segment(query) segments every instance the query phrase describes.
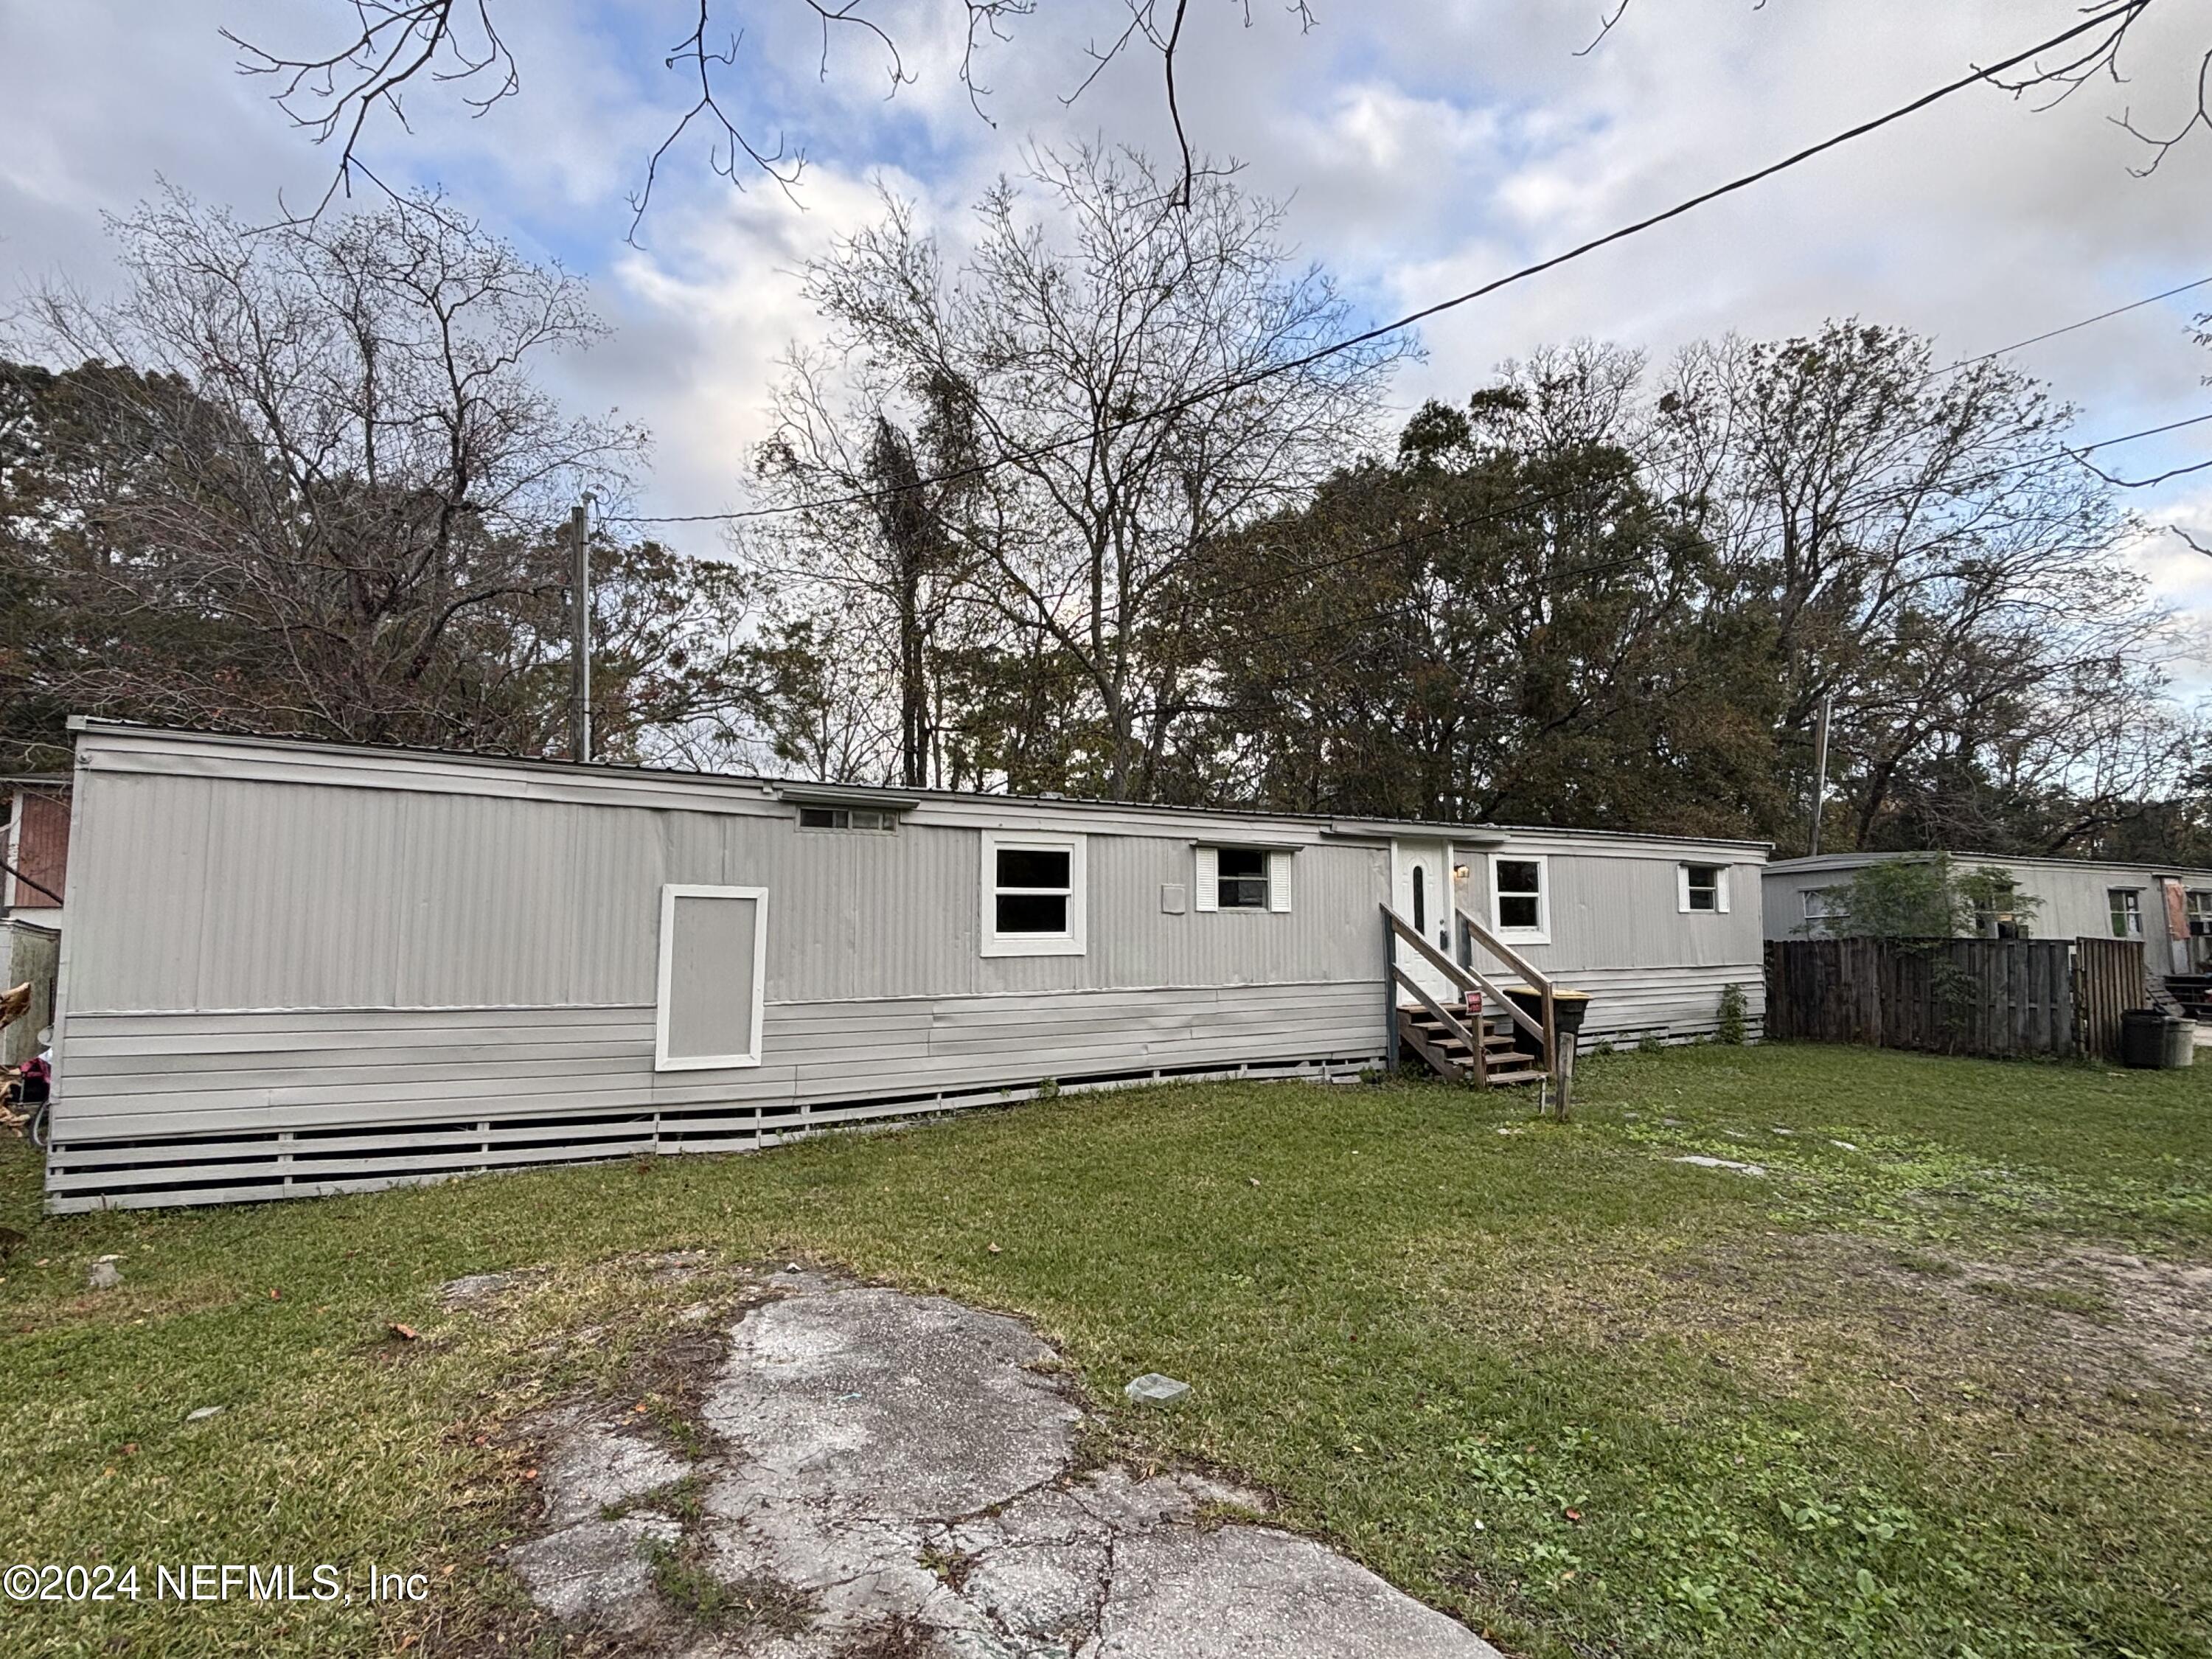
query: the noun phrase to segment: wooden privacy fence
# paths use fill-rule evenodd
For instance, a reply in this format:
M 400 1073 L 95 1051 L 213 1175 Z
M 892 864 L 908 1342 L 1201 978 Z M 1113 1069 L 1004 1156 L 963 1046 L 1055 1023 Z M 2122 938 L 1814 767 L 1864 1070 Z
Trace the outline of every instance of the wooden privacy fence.
M 2121 1012 L 2146 1006 L 2143 954 L 2140 941 L 2094 939 L 2036 940 L 1842 939 L 1767 942 L 1765 1033 L 1771 1039 L 1843 1042 L 1995 1057 L 2039 1055 L 2118 1057 Z

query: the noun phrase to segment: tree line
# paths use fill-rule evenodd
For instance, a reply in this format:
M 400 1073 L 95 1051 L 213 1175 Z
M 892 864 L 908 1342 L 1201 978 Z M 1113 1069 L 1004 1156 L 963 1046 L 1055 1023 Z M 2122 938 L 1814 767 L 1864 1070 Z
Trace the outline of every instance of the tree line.
M 1403 336 L 1325 351 L 1358 325 L 1331 277 L 1288 247 L 1280 210 L 1215 168 L 1163 179 L 1139 155 L 1038 151 L 951 234 L 932 233 L 899 201 L 805 273 L 823 334 L 786 358 L 764 441 L 744 462 L 759 500 L 714 559 L 678 556 L 623 511 L 649 450 L 637 428 L 562 410 L 537 380 L 541 362 L 599 334 L 575 279 L 530 261 L 434 197 L 263 229 L 172 195 L 115 227 L 128 289 L 111 303 L 53 289 L 32 296 L 0 377 L 0 766 L 58 764 L 69 712 L 528 754 L 565 753 L 568 508 L 596 494 L 593 696 L 605 757 L 857 781 L 1318 811 L 1757 836 L 1802 851 L 1808 826 L 1814 713 L 1833 707 L 1826 847 L 2211 858 L 2202 720 L 2168 680 L 2180 638 L 2123 556 L 2138 526 L 2106 480 L 2074 458 L 2075 412 L 2001 359 L 1947 366 L 1923 337 L 1854 319 L 1776 342 L 1722 337 L 1654 364 L 1633 349 L 1583 340 L 1535 351 L 1461 399 L 1385 424 Z

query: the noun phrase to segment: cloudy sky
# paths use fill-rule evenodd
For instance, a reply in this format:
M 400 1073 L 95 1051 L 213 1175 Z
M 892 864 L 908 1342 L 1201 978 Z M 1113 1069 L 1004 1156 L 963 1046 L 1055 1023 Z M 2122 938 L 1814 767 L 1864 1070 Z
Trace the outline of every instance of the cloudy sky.
M 657 442 L 641 511 L 697 514 L 743 504 L 744 460 L 779 353 L 816 327 L 799 298 L 796 267 L 877 214 L 878 188 L 895 190 L 952 237 L 981 186 L 1020 165 L 1024 144 L 1103 137 L 1168 153 L 1158 58 L 1132 52 L 1071 104 L 1093 42 L 1126 21 L 1125 0 L 1042 0 L 980 60 L 985 120 L 961 86 L 959 0 L 879 0 L 872 13 L 896 39 L 913 82 L 890 92 L 882 50 L 849 30 L 823 49 L 805 0 L 717 0 L 717 45 L 743 27 L 729 87 L 750 137 L 804 146 L 810 165 L 794 198 L 757 179 L 740 193 L 708 170 L 704 139 L 672 152 L 633 246 L 627 199 L 690 94 L 662 60 L 696 19 L 689 0 L 492 0 L 520 73 L 520 92 L 479 119 L 429 87 L 410 94 L 411 134 L 373 123 L 364 154 L 389 183 L 436 183 L 525 248 L 588 277 L 612 337 L 554 375 L 568 398 L 645 421 Z M 1289 199 L 1291 234 L 1373 319 L 1398 315 L 1790 151 L 2078 21 L 2070 0 L 1638 0 L 1595 52 L 1597 0 L 1318 0 L 1304 31 L 1281 1 L 1192 0 L 1181 79 L 1194 140 L 1244 165 L 1254 190 Z M 1662 357 L 1686 341 L 1723 331 L 1785 335 L 1850 313 L 1931 332 L 1943 357 L 1973 355 L 2212 273 L 2212 141 L 2201 135 L 2148 179 L 2130 176 L 2145 153 L 2112 119 L 2178 123 L 2191 93 L 2190 7 L 2154 5 L 2125 86 L 2094 85 L 2053 110 L 1979 88 L 1746 193 L 1430 325 L 1398 400 L 1464 397 L 1502 360 L 1577 334 L 1614 339 Z M 0 297 L 56 276 L 95 289 L 113 280 L 101 221 L 168 182 L 252 215 L 320 194 L 335 159 L 292 128 L 220 30 L 276 48 L 331 50 L 350 15 L 340 0 L 0 0 Z M 2124 432 L 2212 409 L 2212 354 L 2189 342 L 2190 317 L 2212 307 L 2211 286 L 2020 354 L 2080 409 L 2084 437 Z M 2212 561 L 2154 537 L 2134 555 L 2176 603 L 2212 619 Z M 2212 471 L 2142 495 L 2141 510 L 2212 533 Z M 2110 453 L 2138 476 L 2212 455 L 2203 428 Z

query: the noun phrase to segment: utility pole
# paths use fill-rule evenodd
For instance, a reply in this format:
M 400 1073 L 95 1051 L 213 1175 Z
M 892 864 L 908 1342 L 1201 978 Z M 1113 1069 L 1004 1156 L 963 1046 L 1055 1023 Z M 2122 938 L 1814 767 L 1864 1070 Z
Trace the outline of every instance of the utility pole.
M 571 580 L 571 756 L 578 763 L 588 763 L 592 757 L 590 700 L 590 579 L 587 505 L 592 499 L 589 493 L 570 514 L 568 527 L 573 560 Z
M 1814 736 L 1814 775 L 1812 799 L 1808 856 L 1820 855 L 1830 726 L 1832 707 L 1832 693 L 1823 693 L 1819 708 Z

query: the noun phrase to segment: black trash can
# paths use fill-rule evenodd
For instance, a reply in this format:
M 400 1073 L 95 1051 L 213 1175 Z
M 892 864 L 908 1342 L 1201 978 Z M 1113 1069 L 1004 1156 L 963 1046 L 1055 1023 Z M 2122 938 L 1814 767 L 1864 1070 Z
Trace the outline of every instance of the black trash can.
M 2131 1068 L 2156 1069 L 2166 1065 L 2167 1016 L 2158 1009 L 2134 1009 L 2123 1012 L 2121 1054 L 2123 1064 Z
M 1577 1037 L 1585 1021 L 1590 1000 L 1589 993 L 1555 988 L 1553 994 L 1553 1022 L 1563 1054 L 1572 1054 L 1577 1046 Z M 1517 984 L 1505 987 L 1506 994 L 1520 1011 L 1540 1026 L 1542 1019 L 1542 994 L 1533 988 Z

